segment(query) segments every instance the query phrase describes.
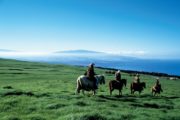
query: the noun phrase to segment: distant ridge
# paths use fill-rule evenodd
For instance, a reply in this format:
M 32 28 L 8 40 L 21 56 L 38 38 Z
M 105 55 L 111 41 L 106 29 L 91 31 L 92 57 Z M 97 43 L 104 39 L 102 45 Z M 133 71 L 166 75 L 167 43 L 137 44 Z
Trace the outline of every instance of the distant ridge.
M 14 50 L 2 49 L 0 49 L 0 52 L 13 52 Z
M 104 54 L 106 53 L 96 51 L 84 50 L 81 49 L 77 50 L 72 50 L 62 51 L 58 51 L 54 53 L 73 53 L 77 54 L 75 53 L 80 54 L 84 54 L 86 53 L 89 54 L 87 53 L 92 54 L 96 54 L 101 53 L 99 54 Z

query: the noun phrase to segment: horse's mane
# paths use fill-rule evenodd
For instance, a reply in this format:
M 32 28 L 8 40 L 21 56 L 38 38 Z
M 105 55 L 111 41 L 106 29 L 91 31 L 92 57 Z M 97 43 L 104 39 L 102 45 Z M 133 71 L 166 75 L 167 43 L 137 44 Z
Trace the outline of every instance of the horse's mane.
M 97 75 L 95 76 L 97 80 L 99 83 L 100 84 L 105 84 L 105 79 L 104 75 Z

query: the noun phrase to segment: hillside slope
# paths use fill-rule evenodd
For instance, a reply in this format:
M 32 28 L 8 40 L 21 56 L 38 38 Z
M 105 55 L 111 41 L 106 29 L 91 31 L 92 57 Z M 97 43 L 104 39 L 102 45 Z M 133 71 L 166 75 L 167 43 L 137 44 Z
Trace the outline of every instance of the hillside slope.
M 168 80 L 165 78 L 160 78 L 161 83 L 164 91 L 161 96 L 156 97 L 152 97 L 150 91 L 150 87 L 155 83 L 155 76 L 141 75 L 141 81 L 146 82 L 147 88 L 143 91 L 141 95 L 136 94 L 131 96 L 130 92 L 129 87 L 131 80 L 132 82 L 133 77 L 126 73 L 122 73 L 122 78 L 126 78 L 128 81 L 127 87 L 122 90 L 124 96 L 118 97 L 118 90 L 114 91 L 112 96 L 109 95 L 108 86 L 108 81 L 115 78 L 113 74 L 105 74 L 105 70 L 95 68 L 96 73 L 100 74 L 104 74 L 106 78 L 106 84 L 99 87 L 98 92 L 96 96 L 92 96 L 90 92 L 86 92 L 85 97 L 81 94 L 75 96 L 76 80 L 79 75 L 83 74 L 87 67 L 81 67 L 62 65 L 55 65 L 49 64 L 28 62 L 24 62 L 12 60 L 0 59 L 0 102 L 1 100 L 0 109 L 0 119 L 3 120 L 89 120 L 93 119 L 106 120 L 145 120 L 143 119 L 152 120 L 168 120 L 172 119 L 176 120 L 180 119 L 180 115 L 176 113 L 180 112 L 180 89 L 178 89 L 180 84 L 180 80 L 173 81 Z

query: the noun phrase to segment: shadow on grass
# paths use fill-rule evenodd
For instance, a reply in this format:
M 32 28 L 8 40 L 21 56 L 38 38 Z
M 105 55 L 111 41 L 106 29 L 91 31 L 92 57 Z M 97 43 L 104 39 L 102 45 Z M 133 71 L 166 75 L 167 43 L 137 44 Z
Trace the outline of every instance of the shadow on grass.
M 4 86 L 3 89 L 13 89 L 13 87 L 11 86 Z
M 82 101 L 81 101 L 77 102 L 76 101 L 75 105 L 83 107 L 88 105 L 84 102 Z
M 23 120 L 15 116 L 7 116 L 9 117 L 5 118 L 5 120 Z
M 131 120 L 135 118 L 135 116 L 130 114 L 124 114 L 126 115 L 121 115 L 121 120 Z
M 150 99 L 148 98 L 153 99 L 176 99 L 180 98 L 179 96 L 153 96 L 149 94 L 146 94 L 138 96 L 138 98 L 147 98 Z
M 19 75 L 17 74 L 21 75 L 24 74 L 28 74 L 30 73 L 20 72 L 8 73 L 3 72 L 5 73 L 0 73 L 1 74 L 12 74 Z
M 29 117 L 29 120 L 47 120 L 45 118 L 40 115 L 31 115 L 33 116 Z
M 107 120 L 107 118 L 98 114 L 90 114 L 92 115 L 87 114 L 82 116 L 81 116 L 79 120 Z
M 109 96 L 99 95 L 101 96 L 97 96 L 103 99 L 115 101 L 119 101 L 128 102 L 136 102 L 136 98 L 135 98 L 131 96 Z
M 7 70 L 12 70 L 21 71 L 25 71 L 23 69 L 11 68 Z
M 4 97 L 7 96 L 19 96 L 23 95 L 30 96 L 35 96 L 34 93 L 30 92 L 28 92 L 13 90 L 15 91 L 13 91 L 6 92 L 2 94 L 0 95 Z
M 67 105 L 58 103 L 56 104 L 51 104 L 46 107 L 46 109 L 57 109 L 65 107 Z
M 146 103 L 140 104 L 136 103 L 133 103 L 129 105 L 132 105 L 130 106 L 137 107 L 149 108 L 162 109 L 166 109 L 171 110 L 169 109 L 173 109 L 175 108 L 171 105 L 161 105 L 154 103 Z
M 35 97 L 39 98 L 40 97 L 49 97 L 51 96 L 47 93 L 35 94 L 33 92 L 29 91 L 29 92 L 18 90 L 15 90 L 11 91 L 7 91 L 3 93 L 0 94 L 2 97 L 11 96 L 22 96 L 22 95 L 31 97 Z
M 165 116 L 167 117 L 160 118 L 160 120 L 180 120 L 180 116 Z
M 155 103 L 143 103 L 140 101 L 145 100 L 155 100 L 153 101 L 159 100 L 157 101 L 162 100 L 171 101 L 173 99 L 177 99 L 180 97 L 174 96 L 169 96 L 171 97 L 165 96 L 161 96 L 155 97 L 150 95 L 134 96 L 130 95 L 118 96 L 111 96 L 99 95 L 98 97 L 102 99 L 103 100 L 116 101 L 125 102 L 129 102 L 130 106 L 137 107 L 149 108 L 162 109 L 171 110 L 169 109 L 174 109 L 174 108 L 173 104 L 166 105 Z

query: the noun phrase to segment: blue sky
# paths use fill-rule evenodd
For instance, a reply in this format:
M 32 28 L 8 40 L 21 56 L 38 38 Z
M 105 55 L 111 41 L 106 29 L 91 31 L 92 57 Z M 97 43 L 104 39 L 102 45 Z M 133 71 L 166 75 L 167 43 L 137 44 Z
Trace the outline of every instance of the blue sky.
M 66 50 L 77 49 L 83 49 L 106 52 L 134 56 L 150 58 L 180 58 L 180 47 L 179 49 L 180 41 L 180 0 L 0 0 L 0 49 L 7 49 L 23 51 L 40 52 L 49 52 Z

